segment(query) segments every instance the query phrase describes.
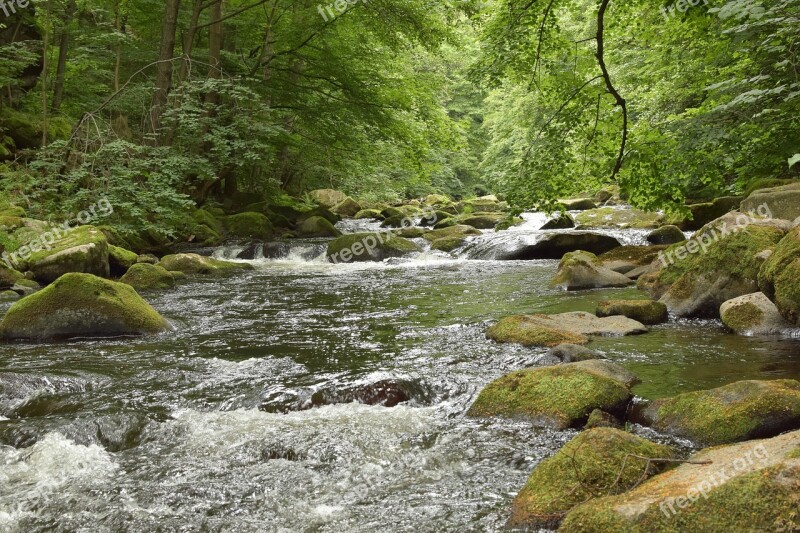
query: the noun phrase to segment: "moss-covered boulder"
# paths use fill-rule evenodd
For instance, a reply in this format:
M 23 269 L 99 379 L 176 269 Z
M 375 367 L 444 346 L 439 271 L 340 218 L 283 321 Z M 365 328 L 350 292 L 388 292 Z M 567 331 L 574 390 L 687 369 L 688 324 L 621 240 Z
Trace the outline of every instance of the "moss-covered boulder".
M 627 317 L 647 325 L 653 325 L 662 323 L 667 321 L 668 317 L 668 311 L 666 306 L 662 303 L 649 300 L 606 300 L 599 303 L 595 314 L 599 317 L 605 317 L 619 315 Z
M 423 204 L 433 206 L 440 205 L 446 205 L 451 203 L 451 199 L 446 196 L 439 194 L 430 194 L 423 199 Z
M 271 238 L 274 234 L 274 229 L 270 221 L 267 216 L 261 213 L 251 212 L 245 212 L 226 217 L 223 221 L 224 227 L 227 234 L 232 237 L 246 239 L 250 238 L 265 239 Z
M 399 228 L 411 226 L 414 223 L 411 219 L 405 216 L 390 216 L 392 217 L 385 218 L 380 225 L 380 227 L 385 228 Z
M 631 271 L 637 268 L 651 264 L 659 257 L 659 253 L 668 247 L 664 245 L 642 246 L 635 246 L 625 245 L 613 249 L 598 256 L 598 262 L 604 267 L 609 269 L 626 275 Z
M 651 213 L 631 208 L 602 207 L 601 208 L 586 210 L 578 214 L 575 218 L 578 227 L 583 228 L 656 228 L 661 224 L 662 216 L 657 213 Z
M 358 220 L 367 219 L 383 220 L 383 216 L 380 210 L 374 209 L 363 209 L 354 214 L 354 219 Z
M 473 235 L 480 235 L 482 232 L 474 227 L 456 224 L 448 227 L 435 229 L 425 234 L 423 238 L 431 242 L 444 238 L 459 237 L 465 237 Z
M 382 261 L 388 258 L 404 256 L 421 250 L 414 242 L 387 232 L 388 233 L 360 233 L 344 235 L 332 241 L 328 245 L 326 254 L 329 262 L 336 263 L 344 263 L 368 261 Z
M 251 264 L 226 261 L 191 253 L 182 253 L 169 255 L 161 258 L 159 265 L 170 272 L 181 272 L 188 275 L 192 275 L 196 274 L 220 276 L 245 270 L 253 270 L 254 268 Z
M 540 229 L 542 230 L 561 229 L 567 229 L 574 228 L 576 225 L 575 219 L 570 214 L 565 212 L 561 212 L 556 216 L 547 221 Z
M 758 285 L 762 292 L 775 303 L 778 310 L 784 318 L 795 325 L 800 327 L 800 226 L 793 228 L 778 244 L 773 252 L 762 265 L 758 275 Z
M 588 335 L 601 336 L 621 336 L 645 333 L 649 330 L 644 325 L 627 317 L 615 316 L 600 318 L 592 314 L 583 312 L 570 312 L 551 315 L 538 314 L 534 315 L 514 315 L 501 318 L 496 324 L 487 329 L 486 337 L 499 342 L 517 343 L 529 346 L 540 346 L 551 347 L 566 343 L 582 345 L 588 343 Z
M 562 343 L 550 349 L 545 355 L 548 362 L 553 360 L 554 364 L 576 362 L 604 358 L 601 354 L 582 345 Z
M 198 224 L 204 225 L 218 233 L 224 230 L 222 222 L 214 215 L 209 211 L 205 209 L 195 209 L 192 213 L 192 219 Z
M 649 243 L 656 245 L 670 245 L 685 241 L 687 236 L 675 225 L 667 225 L 656 229 L 649 233 L 646 238 Z
M 317 189 L 319 190 L 314 190 L 308 193 L 308 196 L 315 202 L 321 206 L 330 209 L 347 199 L 348 197 L 345 193 L 332 189 Z
M 595 254 L 601 254 L 621 246 L 620 242 L 614 237 L 597 233 L 580 231 L 548 233 L 534 243 L 530 244 L 524 243 L 517 247 L 502 252 L 497 255 L 497 259 L 504 260 L 560 259 L 567 253 L 581 250 Z
M 597 256 L 588 252 L 579 251 L 565 254 L 559 264 L 556 275 L 551 281 L 551 285 L 561 287 L 567 290 L 580 290 L 597 288 L 624 287 L 634 283 L 630 278 L 604 267 L 599 264 Z
M 741 203 L 741 210 L 744 211 L 760 213 L 769 213 L 769 217 L 791 221 L 800 216 L 800 182 L 797 182 L 776 187 L 757 190 L 753 192 Z
M 20 272 L 15 269 L 8 267 L 1 263 L 0 264 L 0 289 L 7 289 L 12 287 L 19 281 L 24 279 L 24 275 Z
M 127 272 L 129 268 L 137 262 L 138 258 L 138 254 L 117 246 L 111 245 L 109 244 L 108 248 L 109 252 L 109 260 L 110 274 L 113 276 L 120 276 Z
M 441 238 L 436 240 L 431 243 L 431 249 L 446 252 L 450 252 L 462 246 L 466 241 L 466 237 L 454 236 L 456 237 L 447 237 Z
M 300 224 L 297 228 L 297 235 L 303 237 L 337 237 L 342 234 L 329 221 L 322 217 L 311 217 Z
M 428 230 L 418 227 L 405 227 L 398 229 L 394 230 L 393 233 L 401 237 L 408 239 L 422 238 L 426 234 Z
M 107 280 L 89 274 L 67 273 L 44 289 L 21 300 L 13 305 L 0 323 L 0 337 L 10 340 L 47 340 L 76 337 L 154 334 L 170 329 L 169 324 L 128 285 Z
M 620 419 L 599 409 L 595 409 L 589 416 L 584 429 L 601 428 L 611 428 L 622 429 L 624 425 Z
M 51 283 L 66 273 L 75 272 L 92 274 L 102 277 L 110 277 L 108 241 L 102 231 L 92 226 L 81 226 L 71 230 L 67 235 L 60 239 L 55 240 L 49 249 L 41 249 L 33 252 L 27 262 L 28 269 L 32 271 L 36 280 L 44 284 Z M 23 248 L 16 251 L 23 254 Z M 32 244 L 25 247 L 33 248 Z
M 780 228 L 770 225 L 750 224 L 732 227 L 723 221 L 721 226 L 706 226 L 685 242 L 674 245 L 663 251 L 659 256 L 663 267 L 651 287 L 651 297 L 657 298 L 669 308 L 670 312 L 682 317 L 695 317 L 718 318 L 721 304 L 733 298 L 758 291 L 758 281 L 759 271 L 764 261 L 761 252 L 774 247 L 785 234 Z
M 353 218 L 356 214 L 362 210 L 361 205 L 351 198 L 349 196 L 343 200 L 335 205 L 331 210 L 334 213 L 340 216 L 344 217 Z
M 420 226 L 427 227 L 434 226 L 438 223 L 442 221 L 451 219 L 453 215 L 443 211 L 437 210 L 432 212 L 428 211 L 425 216 L 422 217 L 419 223 Z
M 660 471 L 665 463 L 653 463 L 647 459 L 668 459 L 674 456 L 674 450 L 617 429 L 598 427 L 584 432 L 575 437 L 553 456 L 537 465 L 514 501 L 509 526 L 530 529 L 553 529 L 557 527 L 567 512 L 576 506 L 594 498 L 623 493 Z
M 381 215 L 385 218 L 383 219 L 396 217 L 397 218 L 402 218 L 406 216 L 406 213 L 397 207 L 386 207 L 381 211 Z
M 524 420 L 538 426 L 559 429 L 583 426 L 593 409 L 601 409 L 612 414 L 623 415 L 632 397 L 630 390 L 625 384 L 604 373 L 586 365 L 594 360 L 574 363 L 515 371 L 490 383 L 480 392 L 478 397 L 469 409 L 466 415 L 474 417 L 499 417 Z
M 605 533 L 611 531 L 638 533 L 671 533 L 689 531 L 707 532 L 760 531 L 796 531 L 799 527 L 800 459 L 792 454 L 800 445 L 800 430 L 772 438 L 707 449 L 688 457 L 690 461 L 653 477 L 627 493 L 593 499 L 575 508 L 564 518 L 559 531 L 567 533 Z
M 308 211 L 303 212 L 296 222 L 297 224 L 301 224 L 305 221 L 314 217 L 321 217 L 325 219 L 333 225 L 340 221 L 341 217 L 324 207 L 320 206 Z
M 732 299 L 723 303 L 720 308 L 720 316 L 723 323 L 734 332 L 741 335 L 767 335 L 785 332 L 793 328 L 793 325 L 785 320 L 774 303 L 767 298 L 763 293 L 758 292 Z
M 477 229 L 493 229 L 502 221 L 506 218 L 506 215 L 499 213 L 478 213 L 460 218 L 459 223 L 464 225 L 471 226 Z
M 800 428 L 800 382 L 793 380 L 764 381 L 748 380 L 733 383 L 714 389 L 697 391 L 655 401 L 642 410 L 641 416 L 643 421 L 660 431 L 688 439 L 700 445 L 710 446 L 776 435 L 782 432 Z
M 459 225 L 458 218 L 454 216 L 448 218 L 440 219 L 435 222 L 433 226 L 436 230 L 442 229 L 446 229 L 451 227 Z
M 138 263 L 131 266 L 127 272 L 121 277 L 120 282 L 131 286 L 138 291 L 159 290 L 172 288 L 175 284 L 175 278 L 173 274 L 162 266 L 145 263 Z
M 590 198 L 578 198 L 574 199 L 565 199 L 559 200 L 560 204 L 563 206 L 565 210 L 576 211 L 583 211 L 595 209 L 597 208 L 597 204 L 595 203 L 594 199 Z
M 679 223 L 680 228 L 687 231 L 694 231 L 717 219 L 730 212 L 738 209 L 744 197 L 738 196 L 730 196 L 718 198 L 711 202 L 700 203 L 687 206 L 691 214 L 690 218 Z
M 475 213 L 498 213 L 506 210 L 507 206 L 504 202 L 500 202 L 496 197 L 481 197 L 474 199 L 468 200 L 464 202 L 464 212 Z

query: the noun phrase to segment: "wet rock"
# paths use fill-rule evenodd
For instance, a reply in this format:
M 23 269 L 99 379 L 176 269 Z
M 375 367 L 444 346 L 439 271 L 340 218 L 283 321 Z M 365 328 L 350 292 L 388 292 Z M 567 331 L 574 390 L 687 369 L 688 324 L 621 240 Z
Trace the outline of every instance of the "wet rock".
M 581 250 L 595 254 L 601 254 L 620 246 L 619 241 L 613 237 L 596 233 L 575 231 L 567 233 L 555 233 L 544 235 L 537 243 L 524 245 L 515 250 L 503 253 L 497 258 L 503 260 L 561 259 L 567 253 Z
M 477 213 L 472 215 L 461 218 L 459 222 L 464 225 L 471 226 L 477 229 L 494 229 L 501 221 L 505 219 L 505 215 L 501 213 Z
M 423 238 L 431 242 L 445 238 L 460 237 L 462 238 L 473 235 L 479 235 L 483 232 L 470 226 L 457 224 L 449 227 L 443 228 L 435 229 L 425 234 Z
M 741 210 L 749 212 L 769 212 L 771 218 L 782 219 L 791 221 L 800 216 L 800 182 L 789 184 L 772 188 L 767 188 L 754 191 L 741 203 Z
M 633 395 L 625 384 L 609 376 L 609 370 L 585 365 L 596 361 L 581 362 L 515 371 L 492 382 L 484 388 L 466 414 L 473 417 L 499 417 L 525 420 L 537 426 L 561 429 L 572 427 L 582 427 L 594 409 L 599 409 L 622 416 Z
M 252 212 L 245 212 L 226 217 L 223 221 L 226 233 L 232 237 L 245 239 L 248 238 L 254 238 L 267 239 L 272 237 L 275 232 L 271 222 L 264 214 Z
M 519 343 L 528 346 L 539 346 L 552 347 L 565 343 L 582 345 L 588 343 L 588 335 L 609 336 L 620 336 L 644 333 L 648 331 L 644 325 L 628 318 L 619 316 L 600 318 L 592 314 L 583 312 L 570 312 L 552 315 L 517 315 L 505 317 L 489 328 L 486 334 L 487 338 L 500 342 Z
M 627 208 L 601 207 L 603 208 L 592 209 L 584 211 L 578 214 L 575 219 L 579 228 L 653 228 L 657 227 L 661 224 L 662 216 L 657 213 L 651 213 L 631 208 Z
M 569 213 L 563 212 L 553 218 L 552 218 L 545 223 L 539 230 L 564 229 L 569 229 L 575 227 L 575 219 Z
M 108 246 L 109 254 L 109 260 L 110 274 L 113 276 L 122 276 L 131 266 L 137 262 L 138 255 L 135 253 L 120 247 L 110 245 Z
M 319 390 L 307 391 L 301 391 L 297 393 L 284 393 L 278 398 L 273 398 L 270 402 L 262 404 L 262 410 L 275 410 L 275 406 L 279 404 L 281 412 L 302 411 L 329 405 L 335 405 L 352 403 L 388 407 L 394 407 L 403 403 L 412 402 L 423 405 L 430 403 L 430 394 L 420 383 L 402 379 L 390 378 L 367 383 L 354 384 L 343 387 L 326 387 Z
M 741 335 L 768 335 L 789 331 L 794 326 L 783 318 L 775 304 L 762 293 L 758 292 L 728 300 L 721 305 L 720 314 L 722 321 L 728 328 Z
M 466 237 L 447 237 L 441 238 L 436 240 L 431 243 L 431 249 L 446 252 L 450 252 L 462 246 L 466 242 Z
M 143 263 L 138 263 L 131 266 L 129 270 L 120 278 L 120 282 L 130 285 L 137 291 L 160 290 L 171 288 L 175 286 L 175 279 L 172 273 L 159 265 L 154 265 Z
M 597 428 L 609 428 L 622 429 L 624 424 L 621 420 L 614 416 L 596 408 L 590 415 L 585 426 L 586 429 Z
M 499 202 L 496 197 L 482 197 L 464 202 L 465 207 L 469 207 L 475 213 L 497 213 L 507 210 L 507 205 L 503 202 Z
M 652 246 L 621 246 L 598 256 L 599 263 L 604 267 L 619 273 L 628 275 L 629 272 L 640 267 L 652 264 L 658 257 L 660 253 L 668 247 L 660 244 Z
M 159 261 L 158 257 L 152 254 L 141 254 L 137 256 L 137 263 L 157 264 Z
M 302 213 L 296 221 L 296 224 L 301 224 L 307 220 L 314 217 L 321 217 L 328 221 L 332 225 L 334 225 L 341 220 L 341 217 L 333 213 L 327 208 L 321 206 Z
M 559 200 L 560 204 L 563 205 L 565 210 L 572 211 L 582 211 L 589 210 L 597 208 L 595 201 L 591 198 L 580 198 L 576 199 L 571 199 Z
M 315 202 L 321 206 L 329 209 L 346 200 L 348 197 L 345 193 L 332 189 L 317 189 L 319 190 L 314 190 L 308 193 L 309 197 Z
M 34 293 L 40 290 L 41 286 L 36 282 L 32 280 L 26 279 L 20 279 L 9 289 L 15 292 L 21 296 L 26 296 Z
M 381 261 L 393 257 L 401 257 L 421 250 L 415 243 L 407 239 L 388 233 L 358 233 L 345 235 L 336 239 L 329 243 L 326 253 L 329 262 L 336 263 L 344 263 L 366 261 Z
M 356 201 L 349 197 L 347 197 L 342 201 L 334 206 L 331 211 L 336 214 L 343 217 L 353 217 L 363 209 Z
M 576 362 L 593 359 L 601 359 L 604 357 L 597 352 L 581 345 L 562 343 L 548 350 L 546 356 L 557 359 L 560 363 L 567 363 Z
M 388 207 L 381 210 L 381 214 L 384 219 L 393 218 L 402 218 L 406 217 L 406 213 L 400 209 L 396 207 Z
M 196 254 L 188 253 L 183 254 L 174 254 L 165 256 L 160 260 L 159 265 L 170 272 L 182 272 L 183 274 L 192 275 L 199 274 L 220 276 L 246 270 L 254 270 L 253 266 L 247 263 L 239 263 L 221 260 Z
M 383 220 L 383 216 L 380 210 L 374 209 L 362 209 L 354 215 L 355 220 L 368 219 Z
M 666 306 L 662 303 L 649 300 L 607 300 L 599 303 L 595 314 L 599 317 L 605 317 L 619 315 L 627 317 L 647 325 L 653 325 L 662 323 L 668 321 L 668 311 Z
M 700 445 L 711 446 L 776 435 L 782 432 L 800 428 L 800 382 L 792 380 L 757 381 L 750 380 L 737 382 L 714 389 L 697 391 L 654 401 L 641 411 L 641 420 L 659 431 L 688 439 Z
M 574 508 L 564 519 L 559 530 L 565 533 L 619 531 L 664 533 L 678 531 L 791 531 L 798 526 L 797 496 L 800 492 L 800 430 L 773 438 L 702 450 L 688 458 L 693 463 L 685 463 L 655 476 L 627 493 L 593 499 Z
M 555 529 L 570 509 L 593 498 L 616 494 L 627 490 L 661 470 L 663 463 L 652 464 L 646 459 L 671 458 L 675 453 L 668 447 L 651 442 L 626 432 L 610 428 L 595 428 L 583 432 L 569 442 L 553 456 L 537 465 L 514 501 L 508 526 L 536 530 L 541 528 Z
M 170 325 L 128 285 L 110 281 L 88 274 L 70 273 L 64 275 L 51 285 L 40 291 L 21 300 L 13 305 L 0 323 L 0 337 L 10 340 L 28 339 L 33 340 L 46 340 L 77 337 L 133 335 L 153 334 L 172 329 Z
M 411 220 L 404 215 L 400 216 L 395 216 L 389 217 L 382 221 L 380 227 L 385 228 L 401 228 L 407 226 L 411 224 Z
M 316 216 L 305 220 L 298 226 L 297 231 L 298 236 L 307 237 L 334 237 L 341 236 L 341 233 L 329 221 L 322 217 Z
M 656 229 L 647 235 L 647 241 L 655 245 L 670 245 L 685 241 L 686 237 L 682 231 L 676 225 L 667 225 Z
M 0 263 L 0 289 L 8 289 L 15 285 L 18 281 L 25 279 L 24 274 L 12 268 L 8 268 Z
M 800 326 L 800 225 L 790 231 L 778 244 L 770 255 L 765 260 L 758 274 L 758 284 L 760 289 L 768 298 L 774 302 L 781 315 L 788 321 L 796 326 Z
M 690 231 L 694 231 L 732 211 L 737 210 L 743 198 L 739 196 L 732 196 L 728 197 L 722 197 L 709 202 L 689 205 L 688 207 L 692 215 L 691 220 L 687 220 L 680 223 L 681 230 Z
M 579 290 L 596 288 L 619 287 L 624 287 L 634 283 L 630 278 L 606 268 L 600 265 L 597 257 L 593 254 L 587 252 L 579 251 L 565 254 L 560 263 L 556 275 L 551 281 L 551 285 L 558 286 L 568 290 Z
M 14 302 L 20 299 L 20 295 L 18 293 L 11 290 L 5 290 L 0 292 L 0 303 Z
M 392 232 L 399 236 L 408 239 L 421 238 L 425 235 L 428 230 L 418 227 L 405 227 Z
M 74 272 L 87 273 L 106 278 L 110 276 L 108 243 L 104 233 L 92 226 L 82 226 L 74 229 L 67 235 L 55 243 L 50 250 L 46 249 L 33 253 L 28 261 L 28 269 L 32 271 L 36 280 L 45 284 L 51 283 L 66 273 Z

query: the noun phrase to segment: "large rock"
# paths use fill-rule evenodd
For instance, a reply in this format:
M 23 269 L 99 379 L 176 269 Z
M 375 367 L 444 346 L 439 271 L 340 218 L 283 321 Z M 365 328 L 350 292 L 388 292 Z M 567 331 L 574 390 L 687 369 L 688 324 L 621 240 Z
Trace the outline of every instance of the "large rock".
M 470 207 L 472 212 L 479 213 L 495 213 L 503 211 L 507 208 L 506 204 L 498 201 L 496 197 L 482 197 L 464 202 L 465 206 Z
M 653 325 L 662 323 L 667 321 L 668 317 L 668 311 L 666 305 L 650 300 L 607 300 L 599 303 L 595 314 L 599 317 L 606 317 L 619 315 L 627 317 L 646 325 Z
M 381 261 L 393 257 L 400 257 L 412 253 L 422 251 L 415 243 L 409 240 L 390 233 L 357 233 L 342 236 L 329 243 L 326 254 L 329 262 L 336 263 L 344 263 L 368 261 Z
M 431 242 L 444 238 L 459 237 L 465 237 L 475 235 L 481 235 L 481 231 L 471 226 L 457 224 L 449 227 L 437 229 L 428 232 L 422 237 Z
M 782 316 L 795 325 L 800 326 L 800 226 L 796 226 L 778 244 L 771 255 L 766 260 L 758 273 L 758 285 L 762 292 L 775 303 Z
M 138 254 L 127 249 L 109 244 L 109 260 L 110 274 L 113 276 L 122 276 L 131 266 L 137 262 L 138 258 Z
M 575 437 L 553 456 L 539 463 L 534 469 L 523 488 L 515 498 L 508 526 L 529 529 L 555 529 L 570 509 L 593 498 L 611 495 L 630 489 L 660 471 L 666 462 L 653 463 L 647 459 L 668 459 L 674 456 L 673 450 L 666 446 L 654 443 L 624 431 L 608 428 L 588 429 Z
M 656 245 L 670 245 L 685 241 L 687 236 L 675 225 L 667 225 L 658 228 L 649 233 L 646 238 L 649 243 Z
M 691 220 L 685 220 L 680 225 L 681 229 L 688 231 L 694 231 L 732 211 L 738 209 L 743 198 L 739 196 L 733 196 L 729 197 L 722 197 L 709 202 L 689 205 L 687 206 L 691 213 Z
M 332 208 L 332 212 L 338 215 L 345 217 L 353 217 L 360 212 L 362 208 L 356 201 L 349 197 L 347 197 L 342 201 L 337 204 Z
M 782 432 L 800 428 L 800 382 L 792 380 L 757 381 L 749 380 L 732 383 L 715 389 L 696 391 L 654 401 L 641 411 L 641 420 L 660 431 L 688 439 L 700 445 L 710 446 L 776 435 Z
M 502 213 L 476 213 L 472 215 L 463 217 L 459 221 L 460 224 L 466 225 L 478 229 L 493 229 L 502 221 L 507 217 Z
M 598 256 L 599 263 L 604 267 L 619 273 L 628 275 L 629 272 L 637 268 L 649 265 L 655 261 L 661 252 L 668 247 L 663 245 L 643 246 L 632 246 L 626 245 L 613 249 Z
M 244 270 L 253 270 L 254 268 L 251 264 L 226 261 L 190 253 L 176 254 L 168 255 L 160 259 L 159 265 L 168 271 L 173 272 L 181 272 L 188 275 L 194 274 L 213 275 L 217 276 Z
M 330 209 L 347 199 L 348 197 L 345 193 L 332 189 L 317 189 L 319 190 L 314 190 L 308 193 L 309 197 L 315 202 L 321 206 Z
M 575 219 L 579 228 L 656 228 L 661 224 L 662 214 L 646 212 L 631 208 L 601 207 L 603 208 L 592 209 L 584 211 L 578 214 Z
M 648 331 L 643 324 L 622 316 L 615 316 L 600 318 L 592 314 L 583 312 L 571 312 L 552 315 L 516 315 L 504 317 L 488 329 L 486 334 L 487 338 L 500 342 L 519 343 L 528 346 L 539 346 L 552 347 L 562 343 L 587 344 L 589 335 L 602 336 L 620 336 L 644 333 Z
M 497 258 L 503 260 L 561 259 L 567 253 L 581 250 L 596 254 L 601 254 L 620 246 L 620 242 L 613 237 L 596 233 L 575 231 L 567 233 L 555 233 L 543 235 L 536 243 L 524 245 L 514 250 L 503 253 Z
M 576 199 L 563 199 L 558 201 L 562 204 L 565 210 L 576 211 L 583 211 L 598 208 L 593 198 L 578 198 Z
M 749 212 L 766 213 L 768 209 L 770 217 L 774 218 L 788 220 L 793 220 L 800 216 L 800 182 L 772 188 L 757 190 L 751 193 L 741 204 L 741 210 Z
M 7 267 L 0 263 L 0 290 L 7 289 L 11 288 L 19 281 L 24 279 L 24 274 L 12 268 Z
M 562 229 L 569 229 L 575 227 L 575 219 L 569 213 L 563 212 L 552 218 L 549 220 L 540 228 L 541 230 Z
M 274 229 L 271 222 L 264 214 L 253 212 L 245 212 L 226 217 L 223 222 L 226 232 L 231 236 L 237 238 L 249 238 L 268 239 L 274 235 Z
M 626 384 L 610 376 L 609 372 L 587 365 L 599 361 L 584 361 L 573 363 L 515 371 L 490 383 L 484 388 L 468 411 L 467 416 L 480 417 L 500 416 L 499 417 L 525 420 L 541 427 L 564 429 L 571 427 L 582 427 L 594 409 L 600 409 L 613 414 L 623 415 L 633 395 Z
M 305 220 L 298 226 L 297 231 L 298 236 L 307 237 L 337 237 L 342 235 L 329 221 L 322 217 L 316 216 Z
M 357 220 L 368 219 L 383 220 L 383 216 L 380 210 L 376 209 L 363 209 L 354 215 L 354 217 Z
M 173 274 L 161 266 L 147 263 L 138 263 L 131 266 L 127 272 L 120 278 L 120 282 L 130 285 L 138 291 L 142 291 L 173 288 L 175 284 L 175 279 Z
M 660 261 L 664 267 L 648 287 L 652 298 L 659 298 L 673 314 L 683 317 L 697 317 L 718 318 L 721 304 L 733 298 L 758 291 L 758 273 L 764 260 L 762 252 L 775 246 L 785 233 L 774 225 L 753 223 L 730 227 L 724 216 L 718 225 L 712 224 L 703 228 L 685 243 L 674 245 L 660 254 Z
M 729 328 L 740 335 L 767 335 L 785 332 L 792 329 L 792 325 L 783 318 L 775 304 L 771 301 L 761 292 L 741 296 L 725 302 L 721 305 L 720 312 L 721 320 Z
M 0 337 L 11 340 L 47 340 L 76 337 L 154 334 L 170 329 L 169 324 L 128 285 L 107 280 L 89 274 L 69 273 L 62 276 L 51 285 L 40 291 L 24 298 L 11 307 L 0 324 Z
M 597 288 L 624 287 L 634 283 L 631 279 L 622 274 L 615 272 L 600 265 L 596 255 L 586 252 L 579 251 L 565 254 L 558 266 L 558 270 L 551 282 L 552 285 L 561 287 L 567 290 L 579 290 Z
M 565 518 L 559 531 L 566 533 L 621 531 L 635 533 L 661 533 L 685 531 L 709 532 L 758 531 L 793 531 L 798 529 L 798 497 L 800 487 L 800 430 L 772 438 L 703 450 L 689 457 L 689 461 L 650 479 L 627 493 L 593 499 L 573 509 Z
M 108 242 L 103 232 L 92 226 L 82 226 L 71 230 L 69 234 L 56 241 L 49 249 L 42 249 L 33 253 L 28 260 L 28 269 L 32 271 L 36 280 L 46 284 L 54 281 L 64 274 L 72 272 L 85 273 L 107 278 L 110 274 Z

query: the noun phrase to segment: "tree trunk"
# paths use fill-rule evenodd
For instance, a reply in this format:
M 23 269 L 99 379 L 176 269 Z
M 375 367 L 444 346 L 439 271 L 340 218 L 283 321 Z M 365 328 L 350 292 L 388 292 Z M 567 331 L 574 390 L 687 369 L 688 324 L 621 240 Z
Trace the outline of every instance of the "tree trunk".
M 43 65 L 41 82 L 42 84 L 41 96 L 42 116 L 43 122 L 41 144 L 44 149 L 47 143 L 48 117 L 47 79 L 48 61 L 49 34 L 49 30 L 45 27 L 43 38 L 43 48 L 44 52 L 43 57 Z
M 161 129 L 162 116 L 167 104 L 170 91 L 172 87 L 172 60 L 174 56 L 178 16 L 180 7 L 180 0 L 166 0 L 165 16 L 162 31 L 159 55 L 156 67 L 156 86 L 151 105 L 149 130 L 157 137 Z
M 198 25 L 200 15 L 203 9 L 203 0 L 195 0 L 189 27 L 183 39 L 183 59 L 179 73 L 178 84 L 182 84 L 188 75 L 190 64 L 190 60 Z

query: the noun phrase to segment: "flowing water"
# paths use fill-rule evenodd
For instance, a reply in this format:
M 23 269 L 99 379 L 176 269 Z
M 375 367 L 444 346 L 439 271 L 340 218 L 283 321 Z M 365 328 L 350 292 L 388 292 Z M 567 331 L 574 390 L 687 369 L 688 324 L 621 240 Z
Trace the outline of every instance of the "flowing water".
M 258 246 L 246 252 L 257 270 L 226 279 L 192 279 L 171 292 L 147 294 L 147 300 L 176 326 L 175 331 L 157 337 L 91 340 L 45 345 L 0 345 L 0 531 L 490 531 L 502 529 L 512 500 L 535 464 L 555 451 L 575 434 L 534 428 L 522 422 L 468 419 L 464 413 L 484 384 L 511 370 L 536 364 L 544 350 L 494 344 L 483 338 L 486 326 L 507 313 L 592 311 L 599 299 L 643 296 L 633 288 L 566 293 L 547 286 L 558 262 L 473 260 L 495 246 L 537 238 L 540 216 L 529 214 L 527 224 L 509 231 L 477 237 L 454 257 L 434 251 L 378 264 L 334 265 L 324 262 L 322 240 Z M 752 378 L 800 377 L 800 340 L 785 338 L 747 338 L 727 334 L 715 321 L 671 321 L 640 337 L 594 339 L 592 347 L 636 372 L 644 381 L 634 391 L 645 399 Z M 395 394 L 392 407 L 360 403 L 378 390 Z M 641 243 L 641 231 L 610 231 L 626 243 Z M 248 250 L 245 245 L 216 251 L 230 258 Z M 374 229 L 368 222 L 340 226 L 347 231 Z

